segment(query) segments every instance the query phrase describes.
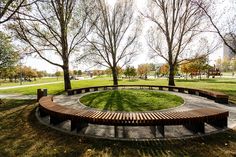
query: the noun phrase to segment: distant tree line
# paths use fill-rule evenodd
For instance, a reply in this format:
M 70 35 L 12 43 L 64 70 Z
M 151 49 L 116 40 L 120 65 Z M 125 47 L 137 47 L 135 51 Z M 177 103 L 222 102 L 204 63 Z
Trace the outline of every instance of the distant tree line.
M 215 66 L 219 69 L 224 72 L 236 72 L 236 58 L 231 58 L 231 59 L 226 57 L 222 59 L 221 58 L 217 59 L 216 64 Z
M 0 79 L 7 80 L 7 79 L 11 82 L 16 82 L 20 81 L 21 78 L 22 80 L 23 81 L 32 81 L 37 79 L 37 78 L 41 79 L 40 78 L 50 75 L 45 71 L 39 71 L 30 67 L 26 66 L 13 66 L 11 67 L 5 68 L 1 68 L 0 71 Z

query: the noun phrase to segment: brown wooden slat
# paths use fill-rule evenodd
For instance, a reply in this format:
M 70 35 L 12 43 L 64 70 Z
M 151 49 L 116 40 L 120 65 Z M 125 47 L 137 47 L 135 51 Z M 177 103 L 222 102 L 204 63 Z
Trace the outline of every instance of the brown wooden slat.
M 98 111 L 87 109 L 79 109 L 77 110 L 68 108 L 65 106 L 61 106 L 51 101 L 51 97 L 44 97 L 39 100 L 39 107 L 44 110 L 53 115 L 53 116 L 57 116 L 63 119 L 69 118 L 71 119 L 75 118 L 83 120 L 93 123 L 111 125 L 140 125 L 150 125 L 154 122 L 162 121 L 167 124 L 181 124 L 182 122 L 186 122 L 186 120 L 201 120 L 204 122 L 208 122 L 208 120 L 215 120 L 225 118 L 229 115 L 228 111 L 223 110 L 219 109 L 211 108 L 196 109 L 187 111 L 163 112 L 116 112 L 102 111 Z M 145 87 L 147 86 L 142 86 Z

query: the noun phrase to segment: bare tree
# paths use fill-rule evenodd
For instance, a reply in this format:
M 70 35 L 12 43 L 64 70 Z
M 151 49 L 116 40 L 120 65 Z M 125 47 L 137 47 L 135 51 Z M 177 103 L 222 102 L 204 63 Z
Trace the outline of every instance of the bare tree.
M 92 61 L 97 64 L 110 68 L 112 72 L 113 78 L 113 84 L 118 86 L 118 75 L 117 70 L 118 64 L 124 64 L 119 66 L 123 67 L 123 66 L 128 64 L 137 53 L 138 42 L 137 39 L 139 32 L 140 32 L 138 27 L 141 27 L 137 23 L 134 12 L 133 2 L 128 0 L 117 1 L 113 6 L 109 5 L 106 0 L 96 0 L 95 3 L 94 15 L 90 17 L 90 21 L 94 28 L 91 36 L 87 37 L 88 44 L 89 50 L 87 54 Z M 96 21 L 93 19 L 97 19 Z
M 24 14 L 20 14 L 14 23 L 8 27 L 13 30 L 18 38 L 22 41 L 25 45 L 30 47 L 30 52 L 35 53 L 40 57 L 49 63 L 56 66 L 61 67 L 64 73 L 64 89 L 66 90 L 71 89 L 71 86 L 69 72 L 69 65 L 70 57 L 74 52 L 79 51 L 80 45 L 82 43 L 90 29 L 85 27 L 86 25 L 87 16 L 89 13 L 88 7 L 89 3 L 84 1 L 64 0 L 52 0 L 48 1 L 39 1 L 35 3 L 30 11 L 25 10 Z M 55 61 L 55 54 L 61 61 Z
M 195 1 L 195 4 L 199 6 L 203 11 L 208 18 L 215 31 L 210 31 L 217 33 L 225 45 L 228 46 L 231 51 L 235 54 L 236 54 L 236 26 L 235 28 L 236 22 L 236 16 L 235 11 L 232 11 L 232 13 L 231 13 L 224 11 L 224 14 L 226 14 L 228 19 L 227 20 L 223 26 L 219 26 L 218 23 L 223 21 L 216 16 L 215 17 L 215 13 L 213 13 L 213 8 L 215 1 L 209 0 L 207 0 L 203 2 Z M 233 5 L 231 4 L 234 10 L 236 9 L 236 5 Z M 231 18 L 228 17 L 230 16 Z
M 148 46 L 150 47 L 152 56 L 159 56 L 163 58 L 169 65 L 169 85 L 174 86 L 175 84 L 174 79 L 174 75 L 175 67 L 181 62 L 186 59 L 191 55 L 184 54 L 199 33 L 201 21 L 203 19 L 203 15 L 202 11 L 199 6 L 195 5 L 191 0 L 150 0 L 148 6 L 149 8 L 146 13 L 142 13 L 144 17 L 145 17 L 152 22 L 152 25 L 148 32 L 147 38 Z
M 26 7 L 30 5 L 36 1 L 37 1 L 37 0 L 30 2 L 32 1 L 26 0 L 1 0 L 0 3 L 0 24 L 1 24 L 8 21 L 9 20 L 17 13 L 18 13 L 20 8 L 22 7 Z

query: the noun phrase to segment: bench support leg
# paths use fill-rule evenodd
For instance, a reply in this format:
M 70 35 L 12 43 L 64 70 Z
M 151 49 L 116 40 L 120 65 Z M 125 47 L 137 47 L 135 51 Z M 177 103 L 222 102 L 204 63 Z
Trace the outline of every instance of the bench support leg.
M 81 121 L 77 123 L 76 128 L 77 132 L 81 131 L 82 129 L 88 126 L 88 123 Z
M 88 126 L 88 123 L 81 121 L 79 121 L 71 120 L 71 130 L 72 132 L 75 128 L 77 132 L 81 131 L 82 129 Z
M 184 89 L 180 89 L 179 87 L 178 92 L 183 93 L 184 93 Z
M 75 130 L 76 128 L 77 122 L 75 120 L 71 120 L 71 131 Z
M 210 95 L 205 96 L 208 98 L 206 99 L 214 100 L 216 99 L 212 96 Z
M 191 89 L 188 89 L 188 94 L 191 94 L 196 95 L 196 91 Z
M 161 126 L 157 126 L 157 130 L 160 132 L 163 137 L 165 137 L 165 134 L 164 125 L 159 125 Z
M 156 138 L 156 130 L 157 132 L 156 126 L 150 126 L 150 129 L 155 138 Z
M 203 97 L 207 97 L 207 95 L 201 92 L 199 92 L 199 96 Z
M 67 92 L 69 96 L 72 95 L 74 95 L 74 91 L 72 90 Z
M 80 90 L 76 90 L 76 94 L 81 94 L 82 92 L 82 90 L 78 89 Z
M 126 130 L 124 125 L 122 129 L 123 129 L 122 133 L 123 131 L 123 138 L 126 138 L 127 136 Z
M 49 115 L 41 109 L 39 107 L 39 116 L 41 117 L 45 117 Z
M 114 137 L 117 138 L 118 136 L 118 126 L 114 126 Z
M 185 126 L 184 127 L 194 133 L 205 133 L 204 122 L 192 122 L 188 124 L 183 125 Z
M 57 117 L 51 116 L 50 117 L 50 124 L 55 125 L 62 123 L 64 120 L 61 119 Z
M 172 87 L 168 87 L 168 91 L 174 91 L 174 88 Z
M 215 127 L 222 128 L 226 128 L 228 123 L 227 118 L 226 116 L 225 118 L 223 118 L 219 120 L 212 121 L 208 122 L 207 123 Z
M 228 104 L 228 98 L 215 98 L 215 102 L 223 104 Z

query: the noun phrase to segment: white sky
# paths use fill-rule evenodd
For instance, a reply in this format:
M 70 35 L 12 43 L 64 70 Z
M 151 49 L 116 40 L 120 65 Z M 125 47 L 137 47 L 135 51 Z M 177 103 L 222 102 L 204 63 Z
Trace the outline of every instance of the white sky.
M 39 58 L 27 57 L 23 60 L 23 64 L 31 67 L 38 70 L 45 70 L 50 73 L 53 73 L 58 70 L 62 71 L 61 70 L 59 67 L 55 66 L 54 66 L 43 60 Z M 143 34 L 141 39 L 140 39 L 143 45 L 143 48 L 141 54 L 136 57 L 131 65 L 137 67 L 138 64 L 147 63 L 163 63 L 163 60 L 161 59 L 154 61 L 149 58 L 147 54 L 148 54 L 148 48 L 144 45 L 146 45 L 146 42 L 143 36 L 145 36 L 145 34 Z M 216 51 L 216 52 L 209 56 L 210 62 L 212 65 L 216 59 L 222 56 L 223 49 L 221 48 Z M 219 13 L 221 12 L 223 7 L 228 6 L 233 3 L 236 3 L 236 0 L 226 0 L 225 2 L 221 3 L 218 7 Z M 136 6 L 137 6 L 137 10 L 142 10 L 146 4 L 146 1 L 144 0 L 135 0 Z M 79 65 L 75 67 L 72 66 L 74 65 L 70 65 L 71 70 L 73 69 L 88 70 L 89 67 L 87 66 Z M 113 3 L 117 0 L 108 0 L 110 4 L 111 3 Z M 221 2 L 223 0 L 217 0 Z M 145 27 L 145 26 L 146 25 L 142 26 Z M 74 64 L 76 63 L 71 63 Z

